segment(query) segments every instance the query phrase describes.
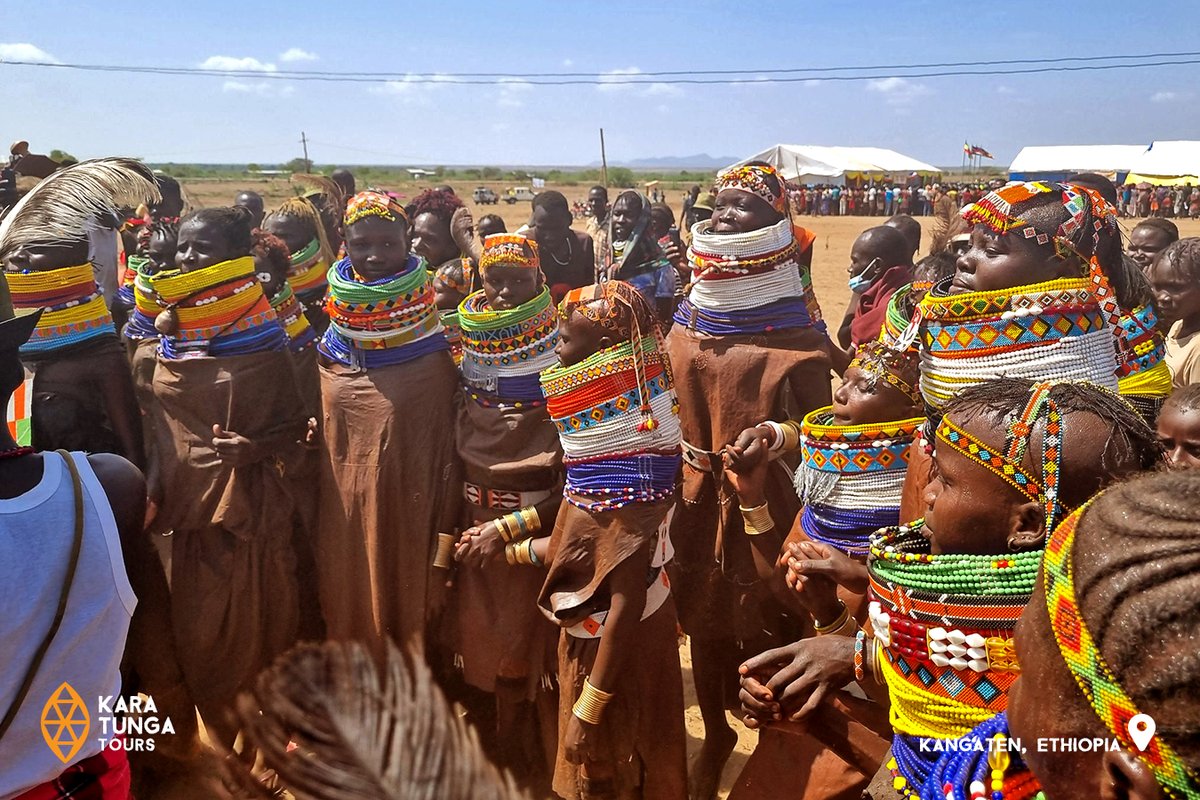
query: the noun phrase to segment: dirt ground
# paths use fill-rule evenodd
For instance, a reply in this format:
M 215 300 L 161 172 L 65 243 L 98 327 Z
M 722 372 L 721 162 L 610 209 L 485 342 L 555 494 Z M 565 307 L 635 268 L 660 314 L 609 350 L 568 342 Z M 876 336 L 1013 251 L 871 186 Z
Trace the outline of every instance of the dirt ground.
M 849 253 L 854 240 L 864 230 L 884 222 L 883 217 L 803 217 L 796 221 L 817 234 L 813 262 L 813 284 L 826 318 L 836 325 L 844 313 L 851 294 L 847 288 Z M 269 210 L 293 192 L 285 179 L 241 181 L 184 181 L 185 190 L 193 205 L 217 205 L 230 202 L 240 190 L 251 189 L 263 195 Z M 472 203 L 471 193 L 476 185 L 486 185 L 500 194 L 509 184 L 451 181 L 450 185 L 478 217 L 485 213 L 500 214 L 510 231 L 528 222 L 530 207 L 527 202 L 481 206 Z M 689 738 L 689 758 L 695 757 L 703 740 L 703 728 L 691 680 L 691 665 L 687 646 L 680 650 L 684 673 L 687 727 Z M 730 721 L 739 736 L 739 742 L 724 771 L 719 797 L 726 796 L 753 749 L 758 736 L 729 714 Z M 589 186 L 548 186 L 562 191 L 570 203 L 585 200 Z M 1200 236 L 1200 220 L 1175 220 L 1183 236 Z M 679 216 L 684 188 L 667 189 L 667 201 Z M 397 186 L 398 192 L 411 198 L 431 184 Z M 925 234 L 920 254 L 924 254 L 933 219 L 919 218 Z M 1137 221 L 1121 220 L 1126 235 Z M 621 190 L 611 189 L 610 200 Z M 577 221 L 575 226 L 582 229 L 583 221 Z

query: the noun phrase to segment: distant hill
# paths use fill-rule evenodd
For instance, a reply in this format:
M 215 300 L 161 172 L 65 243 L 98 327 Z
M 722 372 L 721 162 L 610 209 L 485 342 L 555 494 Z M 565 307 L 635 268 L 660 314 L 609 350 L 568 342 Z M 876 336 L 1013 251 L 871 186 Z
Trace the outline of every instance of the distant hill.
M 610 162 L 610 166 L 621 166 L 633 169 L 718 169 L 738 160 L 737 157 L 713 157 L 706 153 L 687 156 L 672 156 L 636 159 Z M 595 161 L 587 166 L 591 167 L 599 167 L 601 162 Z

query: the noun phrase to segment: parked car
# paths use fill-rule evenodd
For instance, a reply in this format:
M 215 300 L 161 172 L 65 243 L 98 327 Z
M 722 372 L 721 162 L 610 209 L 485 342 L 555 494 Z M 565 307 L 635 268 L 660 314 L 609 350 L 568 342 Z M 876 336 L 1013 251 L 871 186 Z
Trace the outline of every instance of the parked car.
M 473 194 L 474 203 L 482 205 L 495 204 L 499 203 L 499 198 L 495 191 L 487 187 L 480 186 L 475 188 Z
M 519 201 L 529 201 L 533 200 L 535 193 L 528 187 L 511 187 L 505 192 L 504 201 L 509 204 L 514 204 Z

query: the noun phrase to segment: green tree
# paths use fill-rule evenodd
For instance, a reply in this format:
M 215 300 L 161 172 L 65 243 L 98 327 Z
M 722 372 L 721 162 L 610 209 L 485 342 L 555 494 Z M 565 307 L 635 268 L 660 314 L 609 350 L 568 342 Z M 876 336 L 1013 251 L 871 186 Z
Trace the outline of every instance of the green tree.
M 60 163 L 77 163 L 78 159 L 66 152 L 58 149 L 53 149 L 49 154 L 49 158 Z
M 634 173 L 631 169 L 624 167 L 615 167 L 608 170 L 608 176 L 610 185 L 621 188 L 633 188 L 636 184 Z
M 485 179 L 490 179 L 492 180 L 501 178 L 502 173 L 500 169 L 493 167 L 484 167 L 481 172 L 482 177 Z
M 256 163 L 249 163 L 246 168 L 246 172 L 251 173 L 257 173 L 261 171 L 261 166 Z
M 302 158 L 295 158 L 281 166 L 284 170 L 295 173 L 297 172 L 302 173 L 308 172 L 310 168 L 310 164 Z

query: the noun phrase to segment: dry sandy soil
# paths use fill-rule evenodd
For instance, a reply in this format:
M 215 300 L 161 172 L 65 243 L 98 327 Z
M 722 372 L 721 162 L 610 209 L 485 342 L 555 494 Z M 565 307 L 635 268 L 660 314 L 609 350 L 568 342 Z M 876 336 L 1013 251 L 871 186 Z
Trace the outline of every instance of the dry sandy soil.
M 813 261 L 813 282 L 826 318 L 835 322 L 841 319 L 849 299 L 846 271 L 850 249 L 855 239 L 863 230 L 883 222 L 883 217 L 805 217 L 796 221 L 814 231 L 817 236 Z M 263 195 L 269 209 L 293 192 L 285 180 L 186 181 L 185 188 L 192 203 L 206 206 L 230 203 L 239 190 L 252 189 Z M 471 200 L 471 191 L 477 185 L 486 185 L 500 193 L 507 184 L 450 181 L 451 185 L 478 217 L 485 213 L 496 213 L 503 217 L 510 231 L 527 222 L 530 209 L 528 202 L 477 207 Z M 703 728 L 691 683 L 689 649 L 685 647 L 680 651 L 685 673 L 686 712 L 690 755 L 693 759 L 703 739 Z M 725 797 L 753 748 L 757 736 L 730 716 L 730 720 L 739 735 L 739 743 L 724 772 L 720 797 Z M 570 203 L 586 199 L 588 186 L 548 186 L 563 192 Z M 1176 220 L 1183 236 L 1200 236 L 1200 221 Z M 682 188 L 667 190 L 669 202 L 678 215 L 681 208 Z M 411 198 L 431 184 L 397 186 L 397 191 Z M 927 247 L 932 218 L 918 218 L 927 234 L 922 247 Z M 1134 221 L 1122 220 L 1127 235 Z M 610 190 L 610 199 L 615 199 L 618 190 Z

